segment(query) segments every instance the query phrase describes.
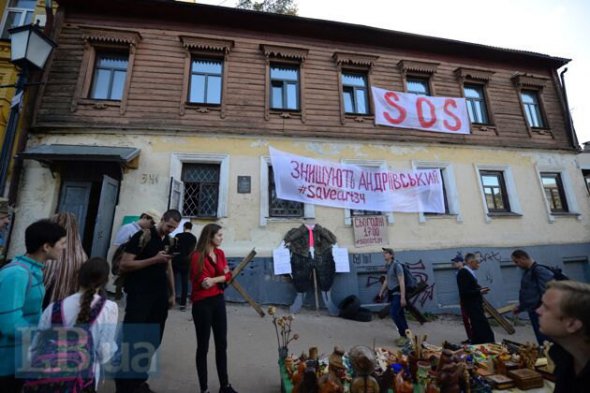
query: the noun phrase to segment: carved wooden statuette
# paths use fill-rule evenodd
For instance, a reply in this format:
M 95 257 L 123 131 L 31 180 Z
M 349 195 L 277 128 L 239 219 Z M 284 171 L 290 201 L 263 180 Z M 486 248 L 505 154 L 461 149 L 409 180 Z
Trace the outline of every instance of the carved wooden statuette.
M 354 371 L 355 377 L 352 382 L 350 390 L 351 393 L 380 393 L 379 385 L 376 379 L 370 375 L 374 370 L 376 366 L 376 358 L 373 350 L 365 346 L 354 346 L 349 353 L 349 357 Z

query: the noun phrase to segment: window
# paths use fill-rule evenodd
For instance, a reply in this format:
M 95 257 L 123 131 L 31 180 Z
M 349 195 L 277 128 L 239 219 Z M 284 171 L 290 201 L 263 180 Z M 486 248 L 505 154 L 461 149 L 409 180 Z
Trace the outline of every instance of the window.
M 96 57 L 92 86 L 90 92 L 89 98 L 93 99 L 121 101 L 123 96 L 127 72 L 128 62 L 128 56 L 125 54 L 102 54 L 98 53 Z
M 304 64 L 308 51 L 307 49 L 292 47 L 270 45 L 262 44 L 260 47 L 266 60 L 265 77 L 265 120 L 270 120 L 270 116 L 279 117 L 284 121 L 291 118 L 299 118 L 301 122 L 305 123 L 305 106 L 304 93 L 305 89 Z
M 521 98 L 524 110 L 528 125 L 532 128 L 545 128 L 544 122 L 542 116 L 539 100 L 538 92 L 533 90 L 521 90 Z
M 480 175 L 486 203 L 489 212 L 510 212 L 510 206 L 505 183 L 504 174 L 502 171 L 493 171 L 480 171 Z
M 222 81 L 223 62 L 219 60 L 209 59 L 192 59 L 191 70 L 189 94 L 188 101 L 191 103 L 218 105 L 221 103 Z
M 298 111 L 300 107 L 299 104 L 299 66 L 279 65 L 275 64 L 270 66 L 270 80 L 271 86 L 270 99 L 271 109 L 276 110 L 287 110 Z
M 227 68 L 226 66 L 230 52 L 234 45 L 234 41 L 214 39 L 206 37 L 188 36 L 179 36 L 181 42 L 186 51 L 183 86 L 180 101 L 179 115 L 183 116 L 187 110 L 202 114 L 213 112 L 219 112 L 219 117 L 226 118 L 226 105 L 224 101 L 226 94 Z
M 584 170 L 582 171 L 586 186 L 588 192 L 590 195 L 590 169 L 588 170 Z
M 416 77 L 407 77 L 407 92 L 412 94 L 429 96 L 431 95 L 428 78 Z
M 456 219 L 457 223 L 463 221 L 460 211 L 458 192 L 456 188 L 456 184 L 453 165 L 445 162 L 429 161 L 413 161 L 411 166 L 415 169 L 426 170 L 432 170 L 434 169 L 439 171 L 443 186 L 443 192 L 445 213 L 433 213 L 429 212 L 419 213 L 419 222 L 425 222 L 430 219 L 441 218 L 449 218 Z
M 464 84 L 464 90 L 468 112 L 471 123 L 482 124 L 489 124 L 484 88 L 482 85 Z
M 371 79 L 372 68 L 378 59 L 378 56 L 368 54 L 343 52 L 338 51 L 333 53 L 332 57 L 340 74 L 339 81 L 339 89 L 342 93 L 342 97 L 339 101 L 340 107 L 340 120 L 342 125 L 346 124 L 347 118 L 352 119 L 356 122 L 363 122 L 372 119 L 371 112 L 371 106 L 369 88 L 372 84 Z
M 217 164 L 191 163 L 189 164 L 184 164 L 182 168 L 182 175 L 181 179 L 184 184 L 183 209 L 183 216 L 208 218 L 217 216 L 219 194 L 220 172 L 220 166 Z
M 466 101 L 467 110 L 471 125 L 471 129 L 473 133 L 486 132 L 491 130 L 498 136 L 497 128 L 494 126 L 495 121 L 488 91 L 488 86 L 493 77 L 494 72 L 488 69 L 459 67 L 454 70 L 455 77 L 457 77 L 458 85 L 463 91 L 463 96 Z
M 295 201 L 288 201 L 277 198 L 274 178 L 274 174 L 269 157 L 260 157 L 260 198 L 260 214 L 259 218 L 260 226 L 264 227 L 270 222 L 283 222 L 291 219 L 298 220 L 315 218 L 315 206 L 311 204 L 302 203 Z
M 419 168 L 422 169 L 438 169 L 442 183 L 444 202 L 444 206 L 445 210 L 444 213 L 427 212 L 423 213 L 428 216 L 446 215 L 450 214 L 449 205 L 445 181 L 444 170 L 443 168 Z
M 550 208 L 551 212 L 568 212 L 567 199 L 566 201 L 565 193 L 560 173 L 550 172 L 542 172 L 541 177 L 544 193 Z
M 117 110 L 121 115 L 125 113 L 135 57 L 136 46 L 141 40 L 141 35 L 137 32 L 132 31 L 101 29 L 82 29 L 82 38 L 86 42 L 75 92 L 71 105 L 71 112 L 76 111 L 79 105 L 89 106 L 99 110 L 104 110 L 108 112 L 102 114 L 103 117 L 114 116 L 113 110 Z
M 281 218 L 292 217 L 304 217 L 304 203 L 295 201 L 284 200 L 277 197 L 276 192 L 274 177 L 272 166 L 268 167 L 269 175 L 268 173 L 269 185 L 268 189 L 269 201 L 269 217 L 277 217 Z
M 36 0 L 10 0 L 6 9 L 2 26 L 2 34 L 0 38 L 5 39 L 9 39 L 10 37 L 8 30 L 14 27 L 30 24 L 32 23 L 33 16 Z
M 229 155 L 225 154 L 193 153 L 171 153 L 170 170 L 171 177 L 170 181 L 169 200 L 168 205 L 170 209 L 178 209 L 185 217 L 212 218 L 221 218 L 227 216 L 229 187 Z
M 343 96 L 344 110 L 346 114 L 368 114 L 369 112 L 367 81 L 366 74 L 346 72 L 341 73 L 341 80 L 343 92 Z

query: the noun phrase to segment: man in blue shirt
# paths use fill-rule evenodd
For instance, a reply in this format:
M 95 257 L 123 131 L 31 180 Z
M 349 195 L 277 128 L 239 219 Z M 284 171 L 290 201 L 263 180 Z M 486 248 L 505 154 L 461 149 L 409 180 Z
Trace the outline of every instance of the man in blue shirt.
M 43 284 L 43 265 L 49 259 L 58 259 L 65 247 L 66 239 L 66 230 L 61 226 L 48 220 L 40 220 L 30 225 L 25 232 L 25 238 L 26 254 L 15 258 L 11 263 L 3 267 L 0 272 L 0 384 L 2 391 L 7 393 L 20 392 L 22 385 L 24 381 L 17 378 L 16 373 L 16 359 L 21 357 L 16 354 L 21 354 L 23 349 L 16 338 L 17 330 L 30 327 L 36 327 L 41 315 L 41 307 L 45 292 Z

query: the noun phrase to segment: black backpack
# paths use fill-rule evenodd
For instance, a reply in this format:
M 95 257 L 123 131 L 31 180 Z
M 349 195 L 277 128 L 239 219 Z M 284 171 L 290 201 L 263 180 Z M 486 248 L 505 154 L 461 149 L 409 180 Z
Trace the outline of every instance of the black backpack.
M 564 273 L 563 272 L 561 268 L 557 266 L 549 266 L 537 263 L 535 269 L 539 266 L 549 270 L 553 273 L 553 278 L 557 281 L 569 280 L 569 277 Z M 533 270 L 533 273 L 535 273 L 535 270 Z
M 417 278 L 412 274 L 407 264 L 405 263 L 401 263 L 401 264 L 403 268 L 406 293 L 408 293 L 413 291 L 417 288 L 418 282 Z

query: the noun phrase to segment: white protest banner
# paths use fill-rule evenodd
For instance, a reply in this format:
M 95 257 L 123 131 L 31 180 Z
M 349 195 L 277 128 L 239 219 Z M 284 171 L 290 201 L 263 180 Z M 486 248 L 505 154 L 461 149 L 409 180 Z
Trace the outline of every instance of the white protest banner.
M 375 110 L 375 124 L 393 127 L 408 128 L 437 132 L 459 134 L 470 134 L 469 121 L 465 99 L 457 97 L 435 97 L 390 91 L 371 86 Z
M 333 207 L 382 212 L 435 212 L 444 213 L 444 200 L 441 175 L 439 169 L 396 171 L 391 171 L 385 168 L 369 168 L 348 164 L 334 163 L 291 154 L 269 147 L 274 176 L 277 198 Z

